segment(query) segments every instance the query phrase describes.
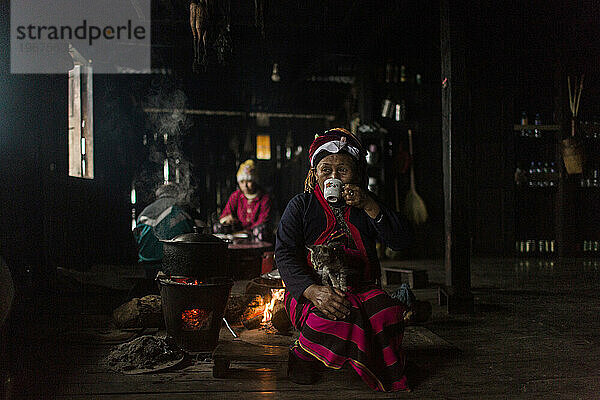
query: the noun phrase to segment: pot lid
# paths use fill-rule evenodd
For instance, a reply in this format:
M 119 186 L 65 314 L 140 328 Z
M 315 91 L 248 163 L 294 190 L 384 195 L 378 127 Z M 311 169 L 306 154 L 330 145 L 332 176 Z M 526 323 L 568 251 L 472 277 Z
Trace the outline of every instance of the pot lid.
M 191 233 L 181 234 L 169 240 L 161 240 L 161 242 L 170 243 L 225 243 L 224 241 L 215 236 L 211 234 L 199 233 L 193 232 Z

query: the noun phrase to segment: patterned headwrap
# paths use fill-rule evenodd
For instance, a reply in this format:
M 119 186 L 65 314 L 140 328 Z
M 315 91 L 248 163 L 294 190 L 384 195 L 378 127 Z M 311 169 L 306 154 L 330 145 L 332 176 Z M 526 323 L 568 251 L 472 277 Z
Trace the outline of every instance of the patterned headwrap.
M 253 160 L 249 159 L 241 164 L 236 175 L 238 183 L 243 180 L 250 181 L 256 181 L 256 168 L 255 164 Z
M 316 184 L 316 174 L 315 169 L 319 162 L 321 160 L 328 155 L 339 153 L 349 154 L 353 159 L 357 161 L 359 168 L 363 168 L 362 161 L 364 161 L 364 150 L 360 141 L 355 135 L 343 128 L 334 128 L 324 132 L 324 133 L 316 136 L 309 149 L 309 157 L 310 167 L 305 183 L 305 192 L 313 191 Z

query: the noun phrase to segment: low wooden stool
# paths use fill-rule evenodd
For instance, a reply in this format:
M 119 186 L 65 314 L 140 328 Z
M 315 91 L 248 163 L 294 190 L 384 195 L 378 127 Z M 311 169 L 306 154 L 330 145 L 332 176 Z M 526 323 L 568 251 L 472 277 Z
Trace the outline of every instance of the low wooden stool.
M 289 347 L 261 345 L 255 345 L 240 341 L 229 341 L 220 343 L 215 349 L 212 356 L 214 364 L 213 369 L 213 378 L 227 378 L 229 371 L 231 361 L 258 362 L 272 363 L 275 362 L 287 362 Z
M 428 287 L 428 276 L 426 270 L 414 269 L 397 265 L 381 266 L 381 276 L 382 286 L 387 286 L 388 284 L 401 283 L 408 283 L 411 289 L 420 289 Z M 400 279 L 397 279 L 398 275 Z

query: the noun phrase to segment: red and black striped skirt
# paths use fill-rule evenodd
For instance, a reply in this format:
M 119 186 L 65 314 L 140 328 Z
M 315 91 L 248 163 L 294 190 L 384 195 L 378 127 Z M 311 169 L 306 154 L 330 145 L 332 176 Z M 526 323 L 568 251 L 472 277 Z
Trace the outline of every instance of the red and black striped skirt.
M 287 291 L 285 297 L 285 305 L 293 324 L 300 332 L 300 338 L 291 346 L 296 355 L 306 360 L 313 357 L 329 368 L 340 369 L 347 363 L 353 368 L 368 386 L 377 391 L 395 391 L 408 389 L 407 380 L 404 374 L 405 356 L 401 346 L 404 328 L 403 319 L 404 307 L 378 287 L 371 287 L 359 293 L 348 290 L 346 297 L 352 306 L 350 315 L 343 320 L 329 320 L 310 302 L 303 299 L 298 303 Z

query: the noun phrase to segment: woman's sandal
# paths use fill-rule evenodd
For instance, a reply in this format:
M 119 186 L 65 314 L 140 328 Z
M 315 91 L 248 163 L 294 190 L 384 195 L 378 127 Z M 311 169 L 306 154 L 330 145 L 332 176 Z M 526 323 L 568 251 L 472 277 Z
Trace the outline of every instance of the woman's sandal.
M 316 383 L 320 376 L 318 372 L 319 369 L 316 361 L 306 361 L 296 356 L 294 352 L 290 350 L 288 354 L 288 366 L 287 375 L 290 380 L 296 384 L 309 385 Z

